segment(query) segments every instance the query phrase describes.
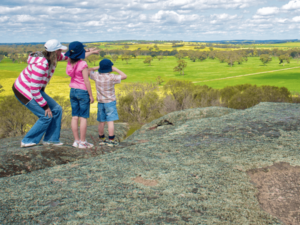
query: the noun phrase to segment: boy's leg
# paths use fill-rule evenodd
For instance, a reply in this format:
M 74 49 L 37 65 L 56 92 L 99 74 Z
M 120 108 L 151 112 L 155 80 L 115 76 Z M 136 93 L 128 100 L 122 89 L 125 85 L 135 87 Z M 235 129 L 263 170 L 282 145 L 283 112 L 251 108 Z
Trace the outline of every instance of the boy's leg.
M 111 140 L 115 139 L 111 137 L 114 137 L 114 121 L 110 121 L 106 123 L 108 124 L 109 139 L 113 139 Z
M 105 137 L 104 132 L 105 122 L 99 122 L 98 128 L 99 140 L 99 145 L 104 145 L 108 142 L 107 141 Z
M 118 114 L 116 106 L 116 101 L 115 101 L 105 104 L 106 119 L 108 122 L 109 140 L 107 144 L 108 146 L 113 147 L 119 145 L 119 143 L 118 142 L 113 139 L 115 139 L 114 132 L 114 121 L 119 120 Z
M 104 132 L 105 122 L 99 122 L 98 129 L 99 136 L 102 136 L 100 137 L 104 136 Z

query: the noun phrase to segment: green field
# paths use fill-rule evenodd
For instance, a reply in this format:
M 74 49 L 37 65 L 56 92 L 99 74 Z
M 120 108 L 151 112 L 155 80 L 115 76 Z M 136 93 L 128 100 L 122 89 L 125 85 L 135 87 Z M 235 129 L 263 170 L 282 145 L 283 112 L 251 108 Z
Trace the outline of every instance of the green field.
M 258 57 L 249 57 L 248 61 L 240 65 L 237 64 L 231 67 L 225 63 L 220 63 L 218 59 L 193 62 L 187 58 L 185 59 L 188 63 L 187 67 L 184 72 L 185 74 L 181 75 L 177 72 L 173 72 L 173 69 L 176 65 L 177 59 L 174 57 L 167 57 L 161 60 L 153 59 L 151 66 L 143 63 L 144 57 L 141 56 L 135 59 L 131 59 L 128 64 L 120 59 L 116 61 L 115 66 L 125 72 L 129 77 L 123 82 L 154 82 L 159 75 L 165 82 L 171 79 L 185 80 L 193 82 L 197 85 L 207 85 L 214 88 L 222 88 L 226 86 L 249 83 L 259 85 L 269 85 L 282 87 L 286 87 L 293 92 L 300 92 L 300 67 L 300 62 L 298 65 L 297 60 L 291 60 L 291 64 L 279 65 L 278 59 L 274 58 L 270 64 L 263 66 Z M 12 95 L 11 86 L 21 71 L 28 65 L 24 63 L 13 63 L 8 59 L 4 59 L 0 64 L 0 84 L 4 87 L 5 91 L 0 94 L 0 96 Z M 55 74 L 47 88 L 48 94 L 68 96 L 69 90 L 68 85 L 71 79 L 65 74 L 66 62 L 59 62 Z M 276 71 L 254 75 L 237 77 L 237 76 L 263 72 Z M 93 92 L 96 93 L 93 81 L 91 81 Z

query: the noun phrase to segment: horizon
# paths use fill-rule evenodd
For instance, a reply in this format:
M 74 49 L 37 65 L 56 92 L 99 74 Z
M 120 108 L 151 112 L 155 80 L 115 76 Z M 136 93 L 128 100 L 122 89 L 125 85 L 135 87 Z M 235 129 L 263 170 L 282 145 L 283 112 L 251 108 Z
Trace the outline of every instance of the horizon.
M 187 41 L 177 40 L 138 40 L 130 39 L 132 40 L 127 39 L 129 40 L 113 40 L 97 41 L 93 41 L 81 42 L 84 43 L 91 43 L 110 42 L 121 42 L 140 41 L 149 41 L 149 42 L 153 41 L 170 42 L 174 41 L 181 42 L 224 42 L 234 42 L 245 41 L 262 42 L 267 41 L 271 42 L 272 41 L 276 41 L 295 42 L 300 41 L 300 39 L 265 39 L 261 40 L 257 39 L 243 39 L 221 40 L 209 40 L 211 41 L 205 40 L 191 40 Z M 43 44 L 46 42 L 4 42 L 0 42 L 0 45 L 7 45 L 20 44 L 18 45 L 25 44 Z M 65 43 L 68 44 L 72 42 L 61 41 L 61 43 Z

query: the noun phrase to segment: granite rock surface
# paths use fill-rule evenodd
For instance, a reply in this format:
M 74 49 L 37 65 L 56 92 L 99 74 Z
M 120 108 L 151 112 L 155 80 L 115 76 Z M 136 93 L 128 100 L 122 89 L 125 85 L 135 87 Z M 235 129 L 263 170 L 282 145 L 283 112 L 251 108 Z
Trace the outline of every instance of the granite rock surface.
M 291 167 L 300 166 L 300 132 L 300 104 L 274 103 L 261 103 L 255 107 L 245 110 L 237 110 L 218 107 L 200 108 L 171 113 L 144 126 L 122 142 L 120 147 L 104 154 L 92 155 L 88 158 L 83 157 L 66 164 L 57 165 L 23 174 L 0 178 L 0 224 L 223 224 L 284 224 L 284 220 L 269 211 L 264 211 L 257 197 L 259 189 L 249 176 L 249 170 L 253 173 L 261 168 L 266 168 L 278 163 L 288 163 Z M 7 146 L 8 151 L 14 146 Z

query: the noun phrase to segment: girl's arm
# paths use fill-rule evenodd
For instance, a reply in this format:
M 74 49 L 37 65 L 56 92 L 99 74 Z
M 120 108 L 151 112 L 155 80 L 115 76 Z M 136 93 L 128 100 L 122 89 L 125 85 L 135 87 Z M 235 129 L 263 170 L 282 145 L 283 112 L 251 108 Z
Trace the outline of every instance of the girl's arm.
M 84 80 L 84 82 L 90 97 L 90 102 L 91 104 L 94 103 L 94 99 L 92 93 L 91 87 L 88 76 L 88 68 L 84 68 L 82 72 Z
M 99 66 L 95 67 L 92 67 L 88 69 L 89 74 L 92 70 L 93 71 L 100 69 L 99 68 Z
M 99 54 L 100 50 L 101 49 L 92 48 L 90 49 L 88 49 L 85 54 L 85 58 L 86 58 L 91 55 L 94 54 Z

